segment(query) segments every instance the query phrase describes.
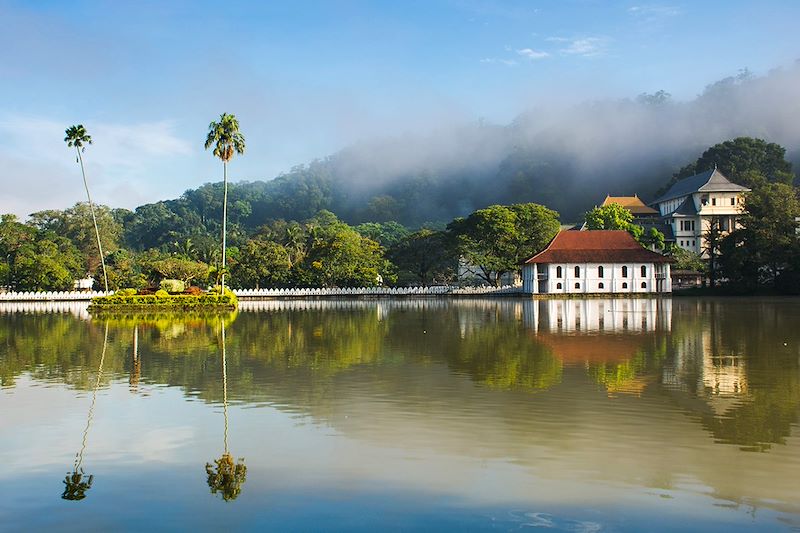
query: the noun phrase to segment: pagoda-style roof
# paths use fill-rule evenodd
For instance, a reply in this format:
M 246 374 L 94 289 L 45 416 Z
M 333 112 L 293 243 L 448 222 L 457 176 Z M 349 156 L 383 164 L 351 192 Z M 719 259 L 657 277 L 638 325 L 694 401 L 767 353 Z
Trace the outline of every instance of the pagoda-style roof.
M 606 199 L 603 201 L 602 206 L 606 206 L 612 204 L 618 204 L 625 208 L 635 216 L 657 216 L 659 212 L 643 203 L 636 195 L 632 196 L 613 196 L 607 195 Z
M 584 231 L 560 231 L 549 244 L 546 249 L 527 260 L 524 264 L 543 263 L 658 263 L 671 262 L 670 259 L 658 253 L 643 248 L 628 232 L 619 230 L 588 230 Z
M 673 184 L 667 192 L 659 198 L 653 201 L 651 205 L 657 204 L 699 192 L 749 192 L 749 188 L 733 183 L 715 168 L 711 170 L 682 179 Z

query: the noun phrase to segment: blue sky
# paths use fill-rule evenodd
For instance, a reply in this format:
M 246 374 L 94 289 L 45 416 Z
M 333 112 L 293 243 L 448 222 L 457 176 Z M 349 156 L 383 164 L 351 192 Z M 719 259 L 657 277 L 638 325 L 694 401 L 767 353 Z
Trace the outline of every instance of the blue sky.
M 502 124 L 530 107 L 567 104 L 590 99 L 628 97 L 665 88 L 678 99 L 691 99 L 708 84 L 746 67 L 758 74 L 800 59 L 799 1 L 618 2 L 585 0 L 492 2 L 483 0 L 293 2 L 176 2 L 0 1 L 0 179 L 6 194 L 0 195 L 0 211 L 24 215 L 38 209 L 66 207 L 82 199 L 77 168 L 62 141 L 64 127 L 82 121 L 96 139 L 86 158 L 98 201 L 124 207 L 176 196 L 186 189 L 220 177 L 219 165 L 201 147 L 208 123 L 223 111 L 237 114 L 248 142 L 248 153 L 231 166 L 232 179 L 263 179 L 361 140 L 433 129 L 443 123 L 484 119 Z

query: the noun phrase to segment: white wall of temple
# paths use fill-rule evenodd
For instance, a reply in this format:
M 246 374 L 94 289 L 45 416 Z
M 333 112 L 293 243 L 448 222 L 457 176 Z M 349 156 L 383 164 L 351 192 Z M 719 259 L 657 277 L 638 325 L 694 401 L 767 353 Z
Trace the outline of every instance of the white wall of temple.
M 523 292 L 534 294 L 541 293 L 553 294 L 646 293 L 657 292 L 656 274 L 657 268 L 654 263 L 563 263 L 561 264 L 542 264 L 524 265 L 523 270 Z M 668 292 L 662 286 L 662 292 Z

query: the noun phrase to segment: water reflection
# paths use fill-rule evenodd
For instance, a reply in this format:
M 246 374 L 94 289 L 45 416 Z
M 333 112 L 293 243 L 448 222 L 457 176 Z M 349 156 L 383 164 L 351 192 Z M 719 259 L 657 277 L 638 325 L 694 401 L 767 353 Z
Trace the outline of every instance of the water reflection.
M 224 320 L 220 320 L 222 365 L 223 401 L 224 431 L 224 452 L 220 458 L 214 460 L 214 465 L 206 463 L 205 468 L 207 476 L 207 483 L 212 494 L 219 493 L 224 501 L 231 501 L 237 498 L 241 492 L 241 485 L 246 481 L 246 467 L 244 463 L 244 458 L 240 458 L 236 464 L 228 449 L 228 410 L 227 387 L 227 372 L 226 333 Z
M 731 508 L 774 509 L 800 516 L 796 480 L 800 475 L 800 441 L 797 434 L 800 395 L 800 303 L 790 300 L 629 300 L 409 299 L 405 300 L 272 301 L 243 303 L 238 315 L 178 317 L 142 316 L 83 321 L 70 312 L 27 311 L 0 315 L 0 382 L 5 390 L 33 390 L 30 383 L 68 391 L 122 388 L 124 401 L 116 397 L 117 414 L 124 417 L 139 401 L 164 411 L 160 435 L 186 434 L 186 443 L 175 456 L 191 456 L 192 485 L 228 501 L 237 498 L 249 473 L 248 489 L 235 507 L 238 511 L 267 489 L 258 474 L 279 471 L 283 484 L 349 486 L 364 478 L 375 484 L 507 501 L 545 501 L 577 505 L 630 490 L 670 498 L 702 493 Z M 236 432 L 235 451 L 247 457 L 251 473 L 228 449 L 229 414 Z M 212 413 L 204 425 L 182 419 L 191 410 Z M 207 447 L 194 441 L 206 426 L 213 431 Z M 219 406 L 223 406 L 223 451 L 219 456 Z M 149 422 L 130 426 L 130 432 L 150 430 Z M 106 450 L 107 462 L 114 464 L 118 456 Z M 93 442 L 93 465 L 97 465 L 97 442 Z M 263 453 L 263 442 L 270 440 L 270 453 Z M 107 356 L 96 349 L 107 342 Z
M 77 501 L 82 500 L 86 497 L 86 493 L 91 487 L 94 479 L 94 475 L 89 475 L 84 479 L 85 473 L 82 466 L 84 453 L 86 448 L 97 397 L 97 391 L 100 385 L 106 353 L 108 345 L 108 332 L 109 326 L 107 321 L 105 326 L 102 351 L 99 365 L 97 371 L 97 377 L 92 392 L 92 397 L 83 434 L 81 447 L 76 456 L 72 471 L 67 474 L 63 482 L 65 486 L 61 498 L 66 500 Z

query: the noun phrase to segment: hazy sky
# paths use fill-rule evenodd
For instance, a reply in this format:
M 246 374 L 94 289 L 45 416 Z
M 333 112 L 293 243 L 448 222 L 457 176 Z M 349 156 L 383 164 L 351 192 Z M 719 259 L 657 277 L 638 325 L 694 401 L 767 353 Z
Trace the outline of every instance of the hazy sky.
M 96 142 L 87 152 L 88 173 L 98 201 L 120 208 L 177 196 L 186 189 L 220 179 L 220 165 L 201 147 L 209 122 L 223 112 L 236 113 L 247 138 L 248 153 L 231 166 L 232 179 L 263 179 L 361 140 L 436 128 L 443 123 L 478 120 L 504 123 L 529 107 L 628 96 L 665 89 L 681 100 L 694 98 L 704 86 L 746 67 L 759 75 L 800 58 L 800 35 L 796 30 L 800 1 L 750 1 L 656 2 L 572 0 L 491 2 L 487 0 L 290 2 L 175 2 L 0 1 L 0 211 L 24 215 L 44 208 L 65 208 L 84 198 L 78 168 L 63 141 L 63 129 L 73 123 L 84 123 Z

